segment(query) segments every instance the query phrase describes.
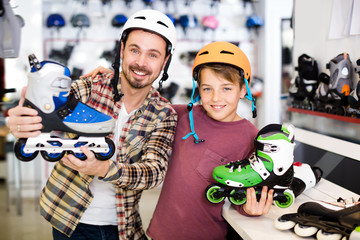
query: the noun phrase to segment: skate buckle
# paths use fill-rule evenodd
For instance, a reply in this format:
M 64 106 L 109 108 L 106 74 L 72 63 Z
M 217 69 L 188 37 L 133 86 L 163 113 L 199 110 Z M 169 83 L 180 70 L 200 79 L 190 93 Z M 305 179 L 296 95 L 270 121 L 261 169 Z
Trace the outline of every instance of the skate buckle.
M 265 152 L 277 152 L 279 151 L 279 147 L 275 145 L 266 143 L 264 143 L 263 150 Z

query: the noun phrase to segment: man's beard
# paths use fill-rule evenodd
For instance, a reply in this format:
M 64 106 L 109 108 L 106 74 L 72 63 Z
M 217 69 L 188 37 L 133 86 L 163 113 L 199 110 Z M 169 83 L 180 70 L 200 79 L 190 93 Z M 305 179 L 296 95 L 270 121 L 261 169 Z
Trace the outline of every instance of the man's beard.
M 155 79 L 152 81 L 148 83 L 144 83 L 136 81 L 136 77 L 135 80 L 131 80 L 130 75 L 129 77 L 125 71 L 124 73 L 124 77 L 125 75 L 126 80 L 133 88 L 140 89 L 150 85 L 155 81 Z M 141 72 L 148 76 L 149 76 L 153 73 L 151 71 L 145 68 L 140 67 L 136 64 L 134 65 L 129 66 L 129 70 L 133 72 Z

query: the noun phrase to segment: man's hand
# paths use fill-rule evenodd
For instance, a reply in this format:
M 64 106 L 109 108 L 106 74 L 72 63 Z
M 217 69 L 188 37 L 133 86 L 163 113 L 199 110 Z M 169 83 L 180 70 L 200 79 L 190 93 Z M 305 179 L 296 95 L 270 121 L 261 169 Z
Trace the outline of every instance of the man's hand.
M 17 138 L 24 138 L 35 137 L 40 135 L 42 127 L 43 127 L 41 123 L 42 120 L 40 116 L 38 116 L 38 112 L 34 109 L 26 107 L 22 107 L 25 99 L 26 87 L 23 87 L 22 91 L 18 106 L 13 108 L 8 111 L 9 117 L 7 125 L 11 133 Z
M 258 216 L 263 215 L 268 213 L 272 204 L 273 200 L 273 196 L 274 190 L 272 189 L 271 188 L 268 192 L 268 187 L 264 186 L 261 193 L 261 197 L 259 201 L 257 201 L 256 194 L 254 188 L 248 188 L 246 192 L 247 198 L 247 200 L 243 207 L 243 210 L 249 215 Z
M 89 175 L 93 175 L 101 177 L 104 177 L 107 173 L 109 169 L 110 163 L 111 165 L 111 160 L 103 161 L 97 160 L 95 157 L 94 153 L 87 148 L 88 147 L 81 146 L 80 148 L 83 153 L 87 156 L 87 160 L 81 160 L 77 158 L 73 155 L 72 154 L 66 155 L 60 160 L 65 164 L 63 165 L 65 165 L 81 173 Z
M 82 78 L 90 77 L 94 78 L 97 74 L 112 73 L 114 72 L 110 69 L 100 66 L 98 67 L 86 74 L 82 76 L 80 76 L 80 80 Z

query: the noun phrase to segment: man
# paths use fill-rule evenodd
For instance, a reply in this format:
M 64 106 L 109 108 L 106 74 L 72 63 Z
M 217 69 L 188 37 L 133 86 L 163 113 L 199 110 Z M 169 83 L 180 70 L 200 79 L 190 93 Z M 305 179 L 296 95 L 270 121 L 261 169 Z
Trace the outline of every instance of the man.
M 65 156 L 55 165 L 51 175 L 42 193 L 40 203 L 42 216 L 52 224 L 54 240 L 65 239 L 146 239 L 138 211 L 138 204 L 143 190 L 158 186 L 164 178 L 168 163 L 168 159 L 172 149 L 173 138 L 177 120 L 177 115 L 166 99 L 162 98 L 152 85 L 163 69 L 163 76 L 159 83 L 167 79 L 167 69 L 175 47 L 176 37 L 176 31 L 174 25 L 166 15 L 154 10 L 142 10 L 132 15 L 125 24 L 121 38 L 121 49 L 116 56 L 114 66 L 115 74 L 98 75 L 94 78 L 87 78 L 73 82 L 71 93 L 77 98 L 94 108 L 117 119 L 116 126 L 112 136 L 116 146 L 114 158 L 107 161 L 100 161 L 95 158 L 94 154 L 85 147 L 80 147 L 87 158 L 84 162 L 72 155 Z M 19 105 L 9 111 L 8 127 L 16 138 L 25 138 L 37 136 L 41 133 L 41 120 L 36 111 L 22 106 L 23 97 Z M 120 74 L 120 83 L 118 83 L 120 57 L 122 61 L 122 70 Z M 103 238 L 103 233 L 110 236 Z

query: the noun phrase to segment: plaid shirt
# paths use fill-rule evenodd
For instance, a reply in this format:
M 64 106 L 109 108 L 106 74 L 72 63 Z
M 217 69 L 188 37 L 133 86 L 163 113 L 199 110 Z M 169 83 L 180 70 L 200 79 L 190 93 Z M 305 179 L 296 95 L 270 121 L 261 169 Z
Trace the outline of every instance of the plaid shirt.
M 145 235 L 138 210 L 140 198 L 143 190 L 158 186 L 163 181 L 168 165 L 168 160 L 172 150 L 173 139 L 177 121 L 177 115 L 166 99 L 162 98 L 153 87 L 142 105 L 130 118 L 123 128 L 119 139 L 117 161 L 112 163 L 106 176 L 102 180 L 115 185 L 116 189 L 116 204 L 119 235 L 119 239 L 145 239 Z M 89 205 L 93 197 L 88 185 L 94 177 L 80 173 L 65 166 L 59 160 L 54 167 L 40 198 L 41 215 L 57 229 L 70 237 L 82 215 Z M 112 75 L 108 74 L 91 79 L 78 80 L 73 83 L 72 93 L 83 102 L 99 111 L 109 115 L 116 119 L 120 109 L 123 98 L 115 104 L 112 97 L 112 89 L 110 83 Z M 121 95 L 121 87 L 119 83 L 118 87 Z

